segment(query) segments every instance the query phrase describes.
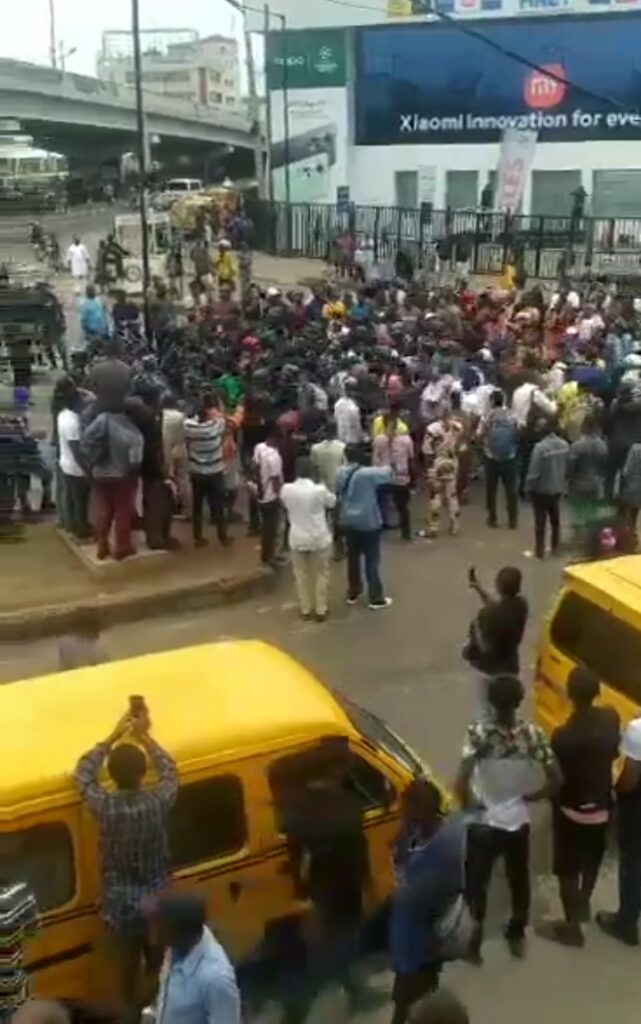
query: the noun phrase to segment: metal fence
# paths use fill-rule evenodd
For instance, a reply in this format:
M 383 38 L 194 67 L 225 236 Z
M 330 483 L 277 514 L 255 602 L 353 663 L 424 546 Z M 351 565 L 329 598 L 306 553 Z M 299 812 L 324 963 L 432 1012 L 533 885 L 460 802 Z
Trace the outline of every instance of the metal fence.
M 482 210 L 438 210 L 352 205 L 347 209 L 329 204 L 291 204 L 256 201 L 250 212 L 256 228 L 256 243 L 258 247 L 278 255 L 331 259 L 336 240 L 348 231 L 359 244 L 371 239 L 377 261 L 392 261 L 400 249 L 412 258 L 417 269 L 428 267 L 437 255 L 442 263 L 466 262 L 471 273 L 478 275 L 500 275 L 507 259 L 518 256 L 529 278 L 555 279 L 563 265 L 577 276 L 589 270 L 596 274 L 641 272 L 641 218 L 593 218 L 512 215 Z

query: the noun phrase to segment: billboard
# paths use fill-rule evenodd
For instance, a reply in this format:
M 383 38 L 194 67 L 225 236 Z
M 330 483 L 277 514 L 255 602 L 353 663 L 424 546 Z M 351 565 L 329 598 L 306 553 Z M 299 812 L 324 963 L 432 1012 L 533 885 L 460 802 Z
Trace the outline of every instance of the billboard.
M 583 16 L 490 21 L 477 24 L 471 34 L 452 24 L 411 24 L 363 28 L 357 32 L 355 104 L 357 145 L 480 143 L 498 141 L 506 129 L 538 132 L 539 142 L 632 139 L 641 140 L 641 14 L 628 14 L 610 18 Z M 492 43 L 524 58 L 530 66 L 495 48 Z
M 309 89 L 291 89 L 287 97 L 289 144 L 287 149 L 284 138 L 285 110 L 282 90 L 271 91 L 271 143 L 270 158 L 274 199 L 283 201 L 286 196 L 286 169 L 288 165 L 291 201 L 305 203 L 335 203 L 338 189 L 346 185 L 347 115 L 347 97 L 345 88 Z
M 267 37 L 265 60 L 268 89 L 282 89 L 285 80 L 288 88 L 344 87 L 346 80 L 346 32 L 340 29 L 312 29 L 298 31 L 270 32 Z

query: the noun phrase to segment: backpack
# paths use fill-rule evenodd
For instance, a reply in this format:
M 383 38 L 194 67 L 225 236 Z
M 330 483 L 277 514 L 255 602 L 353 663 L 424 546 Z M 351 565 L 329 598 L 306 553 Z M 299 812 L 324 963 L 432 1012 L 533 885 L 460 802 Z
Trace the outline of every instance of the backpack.
M 442 961 L 453 961 L 464 958 L 468 951 L 475 929 L 475 924 L 463 895 L 459 893 L 436 923 L 436 933 L 439 943 Z
M 486 437 L 487 450 L 492 458 L 498 461 L 504 461 L 515 457 L 517 453 L 517 432 L 511 416 L 506 411 L 499 410 L 490 417 L 489 427 Z

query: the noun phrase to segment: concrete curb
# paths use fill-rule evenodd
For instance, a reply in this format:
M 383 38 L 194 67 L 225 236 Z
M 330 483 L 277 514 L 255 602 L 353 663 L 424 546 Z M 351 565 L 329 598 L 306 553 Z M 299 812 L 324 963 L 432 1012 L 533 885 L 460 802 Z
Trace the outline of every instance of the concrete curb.
M 102 595 L 79 601 L 24 609 L 0 614 L 0 642 L 13 642 L 62 634 L 69 629 L 78 613 L 87 610 L 97 611 L 102 627 L 167 614 L 177 609 L 182 613 L 244 600 L 257 593 L 270 591 L 276 578 L 273 570 L 259 567 L 254 570 L 228 577 L 187 583 L 165 590 L 147 591 L 125 595 Z

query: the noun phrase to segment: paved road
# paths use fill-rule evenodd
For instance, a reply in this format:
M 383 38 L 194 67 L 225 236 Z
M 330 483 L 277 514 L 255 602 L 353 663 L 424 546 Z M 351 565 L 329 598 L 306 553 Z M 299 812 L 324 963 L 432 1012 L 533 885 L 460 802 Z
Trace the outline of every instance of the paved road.
M 466 586 L 466 572 L 471 563 L 487 581 L 498 566 L 512 562 L 523 567 L 532 613 L 523 677 L 528 679 L 539 622 L 558 584 L 562 565 L 554 560 L 539 566 L 523 554 L 531 542 L 531 518 L 526 512 L 521 530 L 514 534 L 505 530 L 490 532 L 484 526 L 477 496 L 475 507 L 464 510 L 462 536 L 404 546 L 392 536 L 384 542 L 383 574 L 396 603 L 386 612 L 374 613 L 342 604 L 342 566 L 335 569 L 333 617 L 324 625 L 304 624 L 296 618 L 289 575 L 286 570 L 276 593 L 241 605 L 121 626 L 109 631 L 104 640 L 111 655 L 116 657 L 225 638 L 259 637 L 280 645 L 312 668 L 329 683 L 339 685 L 388 719 L 432 764 L 447 781 L 455 768 L 464 727 L 479 705 L 474 679 L 459 655 L 467 624 L 477 602 Z M 473 1024 L 512 1024 L 517 1013 L 520 1024 L 566 1024 L 570 1017 L 584 1024 L 602 1024 L 607 1013 L 625 1021 L 638 1013 L 640 953 L 616 947 L 590 927 L 585 951 L 558 950 L 533 937 L 526 963 L 511 963 L 500 936 L 504 886 L 501 880 L 496 887 L 486 966 L 481 970 L 462 965 L 447 971 L 452 983 L 470 1004 Z M 56 663 L 56 644 L 49 640 L 24 645 L 0 647 L 0 680 L 6 680 L 53 669 Z M 537 875 L 534 912 L 539 917 L 556 908 L 555 886 L 548 873 L 547 828 L 539 821 L 536 828 L 535 861 Z M 613 898 L 614 882 L 611 868 L 601 884 L 597 905 L 608 905 Z M 389 1016 L 386 1009 L 371 1024 L 383 1024 Z

